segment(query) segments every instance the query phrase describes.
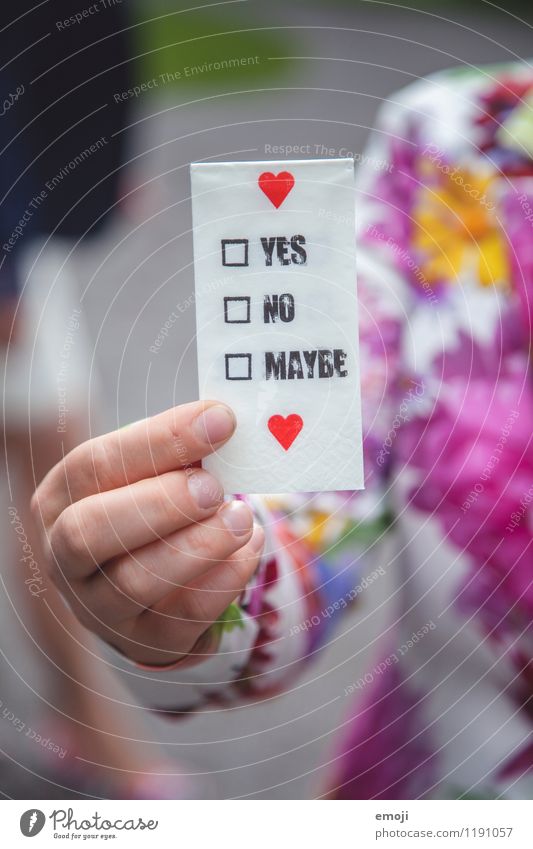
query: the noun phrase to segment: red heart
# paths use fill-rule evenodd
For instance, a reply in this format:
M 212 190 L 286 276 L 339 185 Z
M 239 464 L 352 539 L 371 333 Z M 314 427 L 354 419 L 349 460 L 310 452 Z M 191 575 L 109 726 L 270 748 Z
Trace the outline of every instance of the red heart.
M 260 188 L 276 208 L 279 208 L 293 187 L 295 182 L 293 175 L 287 171 L 283 171 L 276 175 L 271 172 L 264 172 L 259 176 L 258 183 Z
M 302 418 L 296 414 L 291 414 L 285 418 L 280 415 L 272 415 L 268 421 L 268 428 L 272 434 L 282 446 L 286 450 L 288 450 L 302 429 L 304 423 Z

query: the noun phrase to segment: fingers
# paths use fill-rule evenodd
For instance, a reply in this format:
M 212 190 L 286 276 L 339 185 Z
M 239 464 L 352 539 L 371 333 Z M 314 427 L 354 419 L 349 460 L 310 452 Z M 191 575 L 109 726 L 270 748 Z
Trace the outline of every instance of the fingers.
M 107 491 L 180 468 L 188 468 L 228 440 L 235 430 L 236 422 L 230 407 L 213 401 L 204 401 L 182 405 L 122 429 L 88 441 L 77 447 L 49 472 L 39 487 L 32 504 L 48 528 L 69 504 L 99 492 Z
M 49 537 L 50 547 L 55 563 L 59 565 L 61 576 L 67 581 L 81 579 L 96 571 L 99 565 L 120 554 L 139 548 L 213 514 L 219 507 L 223 498 L 223 491 L 217 480 L 204 470 L 198 469 L 192 475 L 183 471 L 167 473 L 114 490 L 87 497 L 65 509 L 54 524 Z
M 213 516 L 145 546 L 132 553 L 116 558 L 103 569 L 77 588 L 80 603 L 88 610 L 96 611 L 100 623 L 112 627 L 141 614 L 147 609 L 161 602 L 168 596 L 175 596 L 177 590 L 181 590 L 242 548 L 251 539 L 253 527 L 253 516 L 248 506 L 239 500 L 225 505 Z
M 139 663 L 154 664 L 167 664 L 188 655 L 208 629 L 243 592 L 258 566 L 264 542 L 264 533 L 257 525 L 249 543 L 223 562 L 214 567 L 196 580 L 192 586 L 168 596 L 160 603 L 133 620 L 119 646 L 123 651 Z M 212 650 L 216 650 L 216 643 L 212 642 Z M 198 651 L 203 655 L 204 649 Z M 203 659 L 197 656 L 196 661 Z

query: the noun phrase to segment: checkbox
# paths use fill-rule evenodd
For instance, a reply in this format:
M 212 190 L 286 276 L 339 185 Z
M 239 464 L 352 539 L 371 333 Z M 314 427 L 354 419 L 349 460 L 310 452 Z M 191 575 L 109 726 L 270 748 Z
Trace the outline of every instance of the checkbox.
M 240 353 L 238 354 L 225 354 L 225 366 L 226 380 L 252 380 L 252 354 L 248 353 Z
M 224 297 L 224 319 L 225 323 L 250 323 L 250 312 L 251 298 L 246 296 L 241 297 Z
M 222 265 L 228 267 L 248 267 L 248 239 L 221 239 L 222 257 Z

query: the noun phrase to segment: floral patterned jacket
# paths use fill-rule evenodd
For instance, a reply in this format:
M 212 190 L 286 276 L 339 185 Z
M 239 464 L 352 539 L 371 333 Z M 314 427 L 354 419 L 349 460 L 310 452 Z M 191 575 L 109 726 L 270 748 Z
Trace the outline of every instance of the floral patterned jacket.
M 152 708 L 176 714 L 212 700 L 222 705 L 283 690 L 327 639 L 332 623 L 353 603 L 365 605 L 365 586 L 392 574 L 400 606 L 374 665 L 354 688 L 353 707 L 344 740 L 339 741 L 338 770 L 327 790 L 332 798 L 502 797 L 530 799 L 533 794 L 533 456 L 531 441 L 533 398 L 529 366 L 533 288 L 533 73 L 529 66 L 515 65 L 476 71 L 454 70 L 430 76 L 395 95 L 383 108 L 358 175 L 357 223 L 361 358 L 366 490 L 360 493 L 332 493 L 251 499 L 267 531 L 267 550 L 253 583 L 217 626 L 221 635 L 219 653 L 194 668 L 141 669 L 113 657 L 140 698 Z M 394 534 L 395 557 L 383 557 L 383 535 Z

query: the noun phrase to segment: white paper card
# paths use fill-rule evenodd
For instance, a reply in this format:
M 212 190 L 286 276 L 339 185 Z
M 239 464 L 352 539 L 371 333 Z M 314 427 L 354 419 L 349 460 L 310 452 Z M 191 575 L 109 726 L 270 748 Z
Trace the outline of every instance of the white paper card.
M 354 164 L 352 159 L 191 164 L 197 336 L 200 399 L 218 399 L 233 407 L 238 424 L 235 436 L 202 464 L 219 479 L 228 493 L 270 493 L 362 489 L 363 479 L 354 226 Z

